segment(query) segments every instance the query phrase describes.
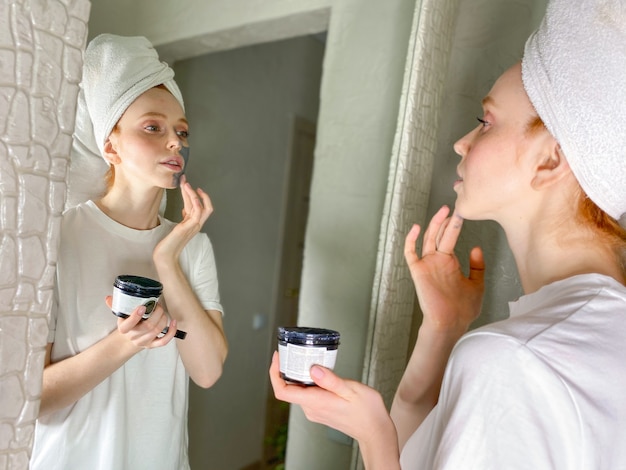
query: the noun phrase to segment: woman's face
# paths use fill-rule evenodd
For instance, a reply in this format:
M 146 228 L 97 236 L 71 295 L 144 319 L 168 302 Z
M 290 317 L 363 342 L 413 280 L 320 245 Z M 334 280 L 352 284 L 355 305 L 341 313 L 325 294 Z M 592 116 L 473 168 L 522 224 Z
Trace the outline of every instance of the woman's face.
M 119 120 L 115 130 L 108 139 L 115 152 L 115 156 L 111 161 L 115 166 L 115 180 L 125 181 L 129 184 L 165 188 L 176 187 L 179 176 L 184 168 L 185 162 L 181 154 L 181 147 L 187 147 L 188 124 L 181 106 L 170 92 L 162 88 L 152 88 L 141 95 L 132 103 Z
M 505 217 L 515 217 L 523 214 L 525 202 L 530 194 L 534 159 L 530 157 L 540 151 L 541 139 L 537 139 L 525 129 L 536 114 L 524 89 L 521 77 L 521 65 L 517 64 L 504 72 L 483 101 L 483 114 L 477 127 L 455 143 L 454 150 L 462 157 L 457 169 L 459 178 L 453 186 L 457 194 L 456 209 L 463 218 L 478 220 L 495 220 L 502 223 Z

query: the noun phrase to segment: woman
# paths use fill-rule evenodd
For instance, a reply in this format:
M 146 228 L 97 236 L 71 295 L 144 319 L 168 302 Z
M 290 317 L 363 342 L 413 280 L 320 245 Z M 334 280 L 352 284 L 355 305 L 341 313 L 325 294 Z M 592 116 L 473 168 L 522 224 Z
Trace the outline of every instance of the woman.
M 31 464 L 32 469 L 189 468 L 187 449 L 187 398 L 189 376 L 201 387 L 211 387 L 220 376 L 227 351 L 213 252 L 208 237 L 199 232 L 212 211 L 210 199 L 201 189 L 194 190 L 182 175 L 186 164 L 184 148 L 188 147 L 188 127 L 181 96 L 170 68 L 158 61 L 156 53 L 146 38 L 100 35 L 91 42 L 86 51 L 77 129 L 76 141 L 95 143 L 97 151 L 110 167 L 107 176 L 108 186 L 104 195 L 71 208 L 63 214 L 57 270 L 56 295 L 46 353 L 41 403 Z M 144 320 L 145 307 L 139 306 L 125 320 L 112 314 L 112 294 L 115 277 L 126 274 L 137 275 L 161 281 L 164 293 L 156 309 Z M 159 210 L 165 189 L 179 185 L 184 203 L 182 222 L 176 224 L 160 216 Z M 179 328 L 187 333 L 185 339 L 173 339 Z M 86 129 L 94 135 L 81 134 Z
M 424 236 L 421 258 L 414 249 L 421 228 L 414 226 L 406 237 L 405 254 L 424 315 L 415 347 L 388 415 L 378 393 L 357 382 L 344 380 L 320 366 L 313 366 L 310 373 L 319 387 L 303 389 L 280 380 L 275 356 L 269 373 L 277 398 L 301 405 L 309 419 L 332 426 L 356 438 L 368 469 L 397 469 L 626 468 L 626 452 L 619 442 L 626 426 L 626 342 L 626 272 L 624 262 L 626 231 L 618 222 L 626 213 L 626 167 L 624 163 L 625 136 L 621 126 L 626 110 L 626 89 L 623 71 L 626 64 L 626 19 L 623 1 L 552 1 L 540 28 L 527 42 L 523 61 L 506 70 L 483 101 L 483 113 L 478 126 L 454 145 L 461 158 L 454 188 L 458 196 L 453 214 L 443 207 L 433 218 Z M 481 309 L 484 265 L 480 248 L 471 251 L 469 276 L 463 276 L 454 249 L 464 219 L 491 219 L 502 225 L 514 255 L 525 295 L 511 305 L 510 318 L 464 334 Z

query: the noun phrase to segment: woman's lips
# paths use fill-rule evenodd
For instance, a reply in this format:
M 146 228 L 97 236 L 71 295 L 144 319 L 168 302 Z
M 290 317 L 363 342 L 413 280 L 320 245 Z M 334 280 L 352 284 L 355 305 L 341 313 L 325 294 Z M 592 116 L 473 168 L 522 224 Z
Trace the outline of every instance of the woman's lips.
M 173 158 L 168 159 L 161 162 L 161 164 L 171 169 L 176 172 L 178 172 L 182 170 L 183 166 L 183 162 L 182 158 L 177 157 L 173 157 Z

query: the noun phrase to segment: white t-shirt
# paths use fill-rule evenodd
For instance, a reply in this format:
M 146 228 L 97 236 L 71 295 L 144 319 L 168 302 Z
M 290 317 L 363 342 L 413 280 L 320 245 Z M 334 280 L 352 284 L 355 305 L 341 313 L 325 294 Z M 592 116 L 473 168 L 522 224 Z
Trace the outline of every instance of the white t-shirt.
M 548 285 L 510 305 L 511 318 L 467 333 L 455 346 L 445 372 L 439 402 L 404 446 L 401 456 L 402 469 L 499 470 L 505 469 L 612 470 L 626 469 L 626 447 L 624 443 L 626 428 L 626 287 L 605 276 L 591 274 L 577 276 Z
M 188 376 L 182 362 L 174 339 L 165 347 L 141 351 L 100 384 L 71 406 L 40 418 L 37 423 L 31 465 L 32 470 L 122 470 L 151 469 L 176 470 L 189 468 L 187 449 Z M 62 219 L 61 238 L 57 267 L 56 302 L 51 315 L 49 340 L 53 345 L 51 359 L 55 362 L 77 354 L 102 339 L 117 327 L 117 318 L 105 304 L 105 296 L 112 295 L 114 281 L 117 275 L 127 274 L 158 278 L 152 259 L 153 249 L 176 225 L 161 217 L 159 226 L 150 230 L 135 230 L 117 223 L 104 214 L 91 200 L 65 212 Z M 180 257 L 180 264 L 201 304 L 206 309 L 223 311 L 219 300 L 218 285 L 212 245 L 205 233 L 199 233 L 187 244 Z

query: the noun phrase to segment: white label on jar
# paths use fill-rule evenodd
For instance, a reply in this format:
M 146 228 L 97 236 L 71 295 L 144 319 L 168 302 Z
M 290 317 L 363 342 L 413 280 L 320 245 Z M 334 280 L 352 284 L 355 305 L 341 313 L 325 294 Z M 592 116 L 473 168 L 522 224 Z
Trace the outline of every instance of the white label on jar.
M 279 345 L 280 370 L 286 377 L 286 378 L 309 384 L 314 383 L 309 373 L 311 366 L 317 364 L 328 368 L 333 369 L 335 365 L 337 354 L 337 349 L 328 350 L 325 346 L 306 346 L 290 344 L 284 345 Z
M 118 314 L 130 315 L 135 308 L 142 305 L 146 306 L 146 311 L 143 316 L 143 319 L 148 319 L 155 307 L 160 297 L 140 297 L 129 295 L 117 287 L 114 287 L 112 303 L 112 311 Z

